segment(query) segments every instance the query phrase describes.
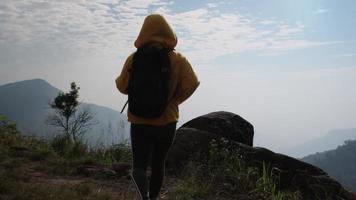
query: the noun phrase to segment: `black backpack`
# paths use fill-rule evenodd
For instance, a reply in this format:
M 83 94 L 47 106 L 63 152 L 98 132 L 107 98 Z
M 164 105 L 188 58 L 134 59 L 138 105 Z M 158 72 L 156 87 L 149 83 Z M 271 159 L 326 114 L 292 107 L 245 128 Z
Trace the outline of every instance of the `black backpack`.
M 157 118 L 161 116 L 167 107 L 169 90 L 170 68 L 169 49 L 164 48 L 146 47 L 138 48 L 133 57 L 132 69 L 129 72 L 128 97 L 129 111 L 136 116 L 146 118 Z

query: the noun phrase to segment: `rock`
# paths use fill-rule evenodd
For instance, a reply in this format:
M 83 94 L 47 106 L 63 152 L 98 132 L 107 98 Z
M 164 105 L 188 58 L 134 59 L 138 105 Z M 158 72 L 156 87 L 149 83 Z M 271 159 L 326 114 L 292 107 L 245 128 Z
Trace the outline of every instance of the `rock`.
M 215 112 L 204 115 L 196 118 L 186 123 L 181 127 L 186 128 L 192 128 L 207 132 L 216 134 L 233 141 L 239 142 L 253 147 L 253 142 L 254 130 L 253 125 L 241 117 L 233 113 L 221 111 L 219 112 Z
M 116 163 L 112 165 L 112 170 L 114 170 L 117 174 L 119 176 L 128 176 L 130 173 L 131 168 L 131 164 L 127 163 Z
M 253 126 L 247 121 L 235 114 L 226 112 L 215 112 L 194 119 L 185 124 L 177 130 L 175 141 L 169 153 L 167 160 L 167 167 L 169 171 L 175 173 L 180 171 L 188 161 L 192 159 L 198 161 L 209 152 L 210 145 L 213 140 L 222 140 L 227 141 L 227 146 L 239 152 L 241 159 L 250 165 L 262 169 L 263 165 L 267 165 L 274 170 L 274 173 L 280 176 L 279 187 L 282 190 L 300 190 L 304 199 L 314 199 L 319 198 L 324 199 L 328 198 L 335 199 L 339 199 L 356 200 L 356 195 L 348 191 L 321 169 L 312 165 L 291 157 L 281 154 L 273 152 L 265 148 L 259 147 L 252 147 L 253 133 Z
M 269 166 L 273 169 L 275 174 L 279 177 L 279 189 L 284 190 L 300 190 L 304 199 L 310 199 L 310 200 L 318 198 L 325 199 L 345 199 L 356 200 L 356 195 L 348 191 L 338 182 L 332 178 L 324 171 L 317 167 L 294 158 L 281 154 L 273 152 L 265 148 L 257 147 L 251 147 L 237 143 L 234 143 L 235 147 L 240 153 L 241 151 L 242 160 L 260 169 L 262 168 L 264 164 Z
M 107 179 L 114 179 L 122 177 L 128 177 L 130 173 L 131 168 L 131 164 L 127 163 L 116 163 L 111 166 L 111 167 L 100 165 L 92 164 L 82 165 L 78 166 L 76 172 L 77 174 L 86 176 L 91 177 Z
M 227 112 L 221 111 L 207 114 L 196 118 L 186 123 L 176 131 L 176 138 L 167 158 L 166 164 L 168 169 L 175 171 L 179 171 L 191 157 L 205 156 L 201 154 L 208 151 L 212 139 L 218 139 L 222 137 L 232 141 L 234 141 L 251 146 L 253 145 L 253 134 L 254 136 L 253 126 L 247 121 L 238 115 Z
M 179 173 L 180 171 L 191 158 L 198 160 L 206 155 L 210 146 L 210 142 L 214 139 L 218 139 L 220 136 L 213 134 L 209 132 L 203 131 L 193 128 L 187 128 L 183 127 L 179 129 L 178 128 L 176 137 L 174 143 L 171 148 L 168 154 L 166 161 L 166 165 L 169 172 Z
M 113 170 L 107 167 L 102 166 L 98 165 L 81 165 L 77 167 L 77 174 L 86 176 L 91 177 L 103 179 L 115 179 L 119 177 L 117 173 Z

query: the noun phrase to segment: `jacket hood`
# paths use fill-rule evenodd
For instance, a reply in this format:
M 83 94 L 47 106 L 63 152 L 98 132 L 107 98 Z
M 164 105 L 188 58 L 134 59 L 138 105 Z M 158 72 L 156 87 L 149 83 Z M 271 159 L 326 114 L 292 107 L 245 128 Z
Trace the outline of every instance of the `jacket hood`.
M 145 19 L 140 32 L 134 44 L 136 48 L 140 48 L 146 44 L 153 42 L 156 42 L 161 44 L 165 47 L 170 49 L 174 49 L 177 44 L 177 38 L 175 34 L 170 26 L 167 22 L 164 17 L 158 14 L 152 14 L 148 16 Z

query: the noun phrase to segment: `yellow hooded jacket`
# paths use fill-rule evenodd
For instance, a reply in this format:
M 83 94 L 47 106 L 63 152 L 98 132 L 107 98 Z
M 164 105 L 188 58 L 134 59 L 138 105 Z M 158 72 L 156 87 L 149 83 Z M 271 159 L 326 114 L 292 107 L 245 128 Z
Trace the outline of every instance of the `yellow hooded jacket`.
M 177 38 L 172 29 L 163 17 L 163 16 L 157 14 L 153 14 L 146 17 L 138 37 L 134 43 L 135 47 L 139 48 L 146 44 L 150 44 L 167 48 L 172 49 L 169 55 L 171 66 L 170 93 L 168 98 L 169 102 L 165 112 L 158 118 L 154 119 L 140 118 L 128 112 L 128 121 L 136 124 L 159 125 L 164 125 L 169 123 L 178 121 L 179 115 L 178 105 L 180 104 L 190 97 L 199 85 L 198 79 L 193 69 L 187 59 L 179 53 L 174 50 L 174 49 L 177 44 Z M 132 53 L 127 59 L 122 69 L 121 73 L 116 80 L 116 85 L 119 91 L 124 94 L 127 94 L 127 90 L 129 79 L 129 69 L 131 68 L 133 57 Z

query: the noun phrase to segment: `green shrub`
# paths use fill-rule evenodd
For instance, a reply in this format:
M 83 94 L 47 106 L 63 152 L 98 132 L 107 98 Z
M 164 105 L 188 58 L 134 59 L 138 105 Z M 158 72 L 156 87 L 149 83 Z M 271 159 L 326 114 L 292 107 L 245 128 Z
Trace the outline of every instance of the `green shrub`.
M 101 148 L 93 149 L 90 151 L 89 156 L 95 160 L 97 162 L 104 164 L 112 164 L 116 162 L 131 162 L 132 156 L 131 149 L 128 143 L 119 143 L 121 144 L 112 145 L 111 147 L 107 148 Z
M 72 144 L 70 138 L 62 135 L 57 135 L 50 143 L 51 146 L 57 154 L 61 156 L 65 156 L 70 148 L 71 148 Z
M 48 157 L 53 156 L 54 152 L 50 150 L 52 149 L 46 148 L 42 149 L 42 148 L 30 153 L 29 155 L 29 159 L 32 161 L 42 161 L 47 159 Z
M 17 128 L 16 123 L 13 122 L 7 119 L 5 116 L 1 115 L 0 116 L 0 133 L 1 133 L 18 134 L 19 132 Z
M 81 141 L 72 141 L 71 138 L 68 137 L 64 135 L 58 135 L 49 143 L 57 154 L 63 157 L 70 158 L 79 158 L 86 155 L 88 152 L 88 146 L 84 143 Z
M 23 136 L 19 135 L 21 134 L 16 134 L 8 132 L 4 130 L 3 129 L 1 133 L 0 131 L 0 145 L 5 147 L 16 146 L 23 146 L 24 141 L 23 140 Z
M 73 158 L 79 158 L 83 156 L 87 155 L 88 151 L 88 147 L 87 144 L 86 144 L 81 141 L 77 141 L 72 144 L 72 147 L 68 153 L 68 157 Z
M 119 143 L 121 144 L 114 145 L 110 148 L 108 149 L 111 153 L 113 157 L 115 160 L 116 161 L 130 162 L 132 158 L 132 154 L 131 149 L 128 143 Z

